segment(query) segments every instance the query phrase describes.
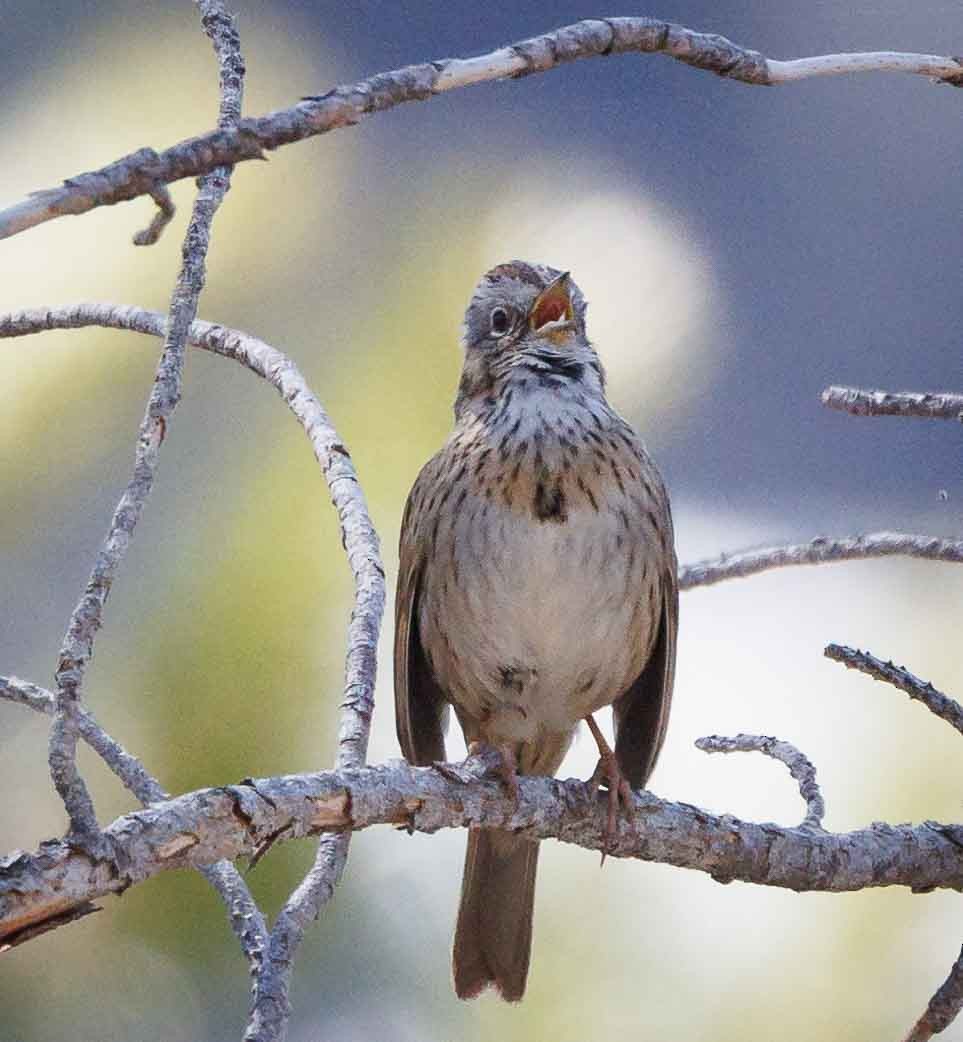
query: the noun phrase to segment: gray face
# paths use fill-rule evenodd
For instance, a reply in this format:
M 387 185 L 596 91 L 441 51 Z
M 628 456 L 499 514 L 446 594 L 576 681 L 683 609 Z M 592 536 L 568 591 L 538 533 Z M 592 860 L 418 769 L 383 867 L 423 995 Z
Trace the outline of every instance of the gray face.
M 585 326 L 586 304 L 581 292 L 571 279 L 557 282 L 564 273 L 548 266 L 512 261 L 497 266 L 485 274 L 476 288 L 466 313 L 464 327 L 465 362 L 456 409 L 468 399 L 481 394 L 498 394 L 509 381 L 533 373 L 550 384 L 577 383 L 600 394 L 603 386 L 602 370 L 594 349 L 587 339 Z M 541 295 L 555 284 L 549 299 Z

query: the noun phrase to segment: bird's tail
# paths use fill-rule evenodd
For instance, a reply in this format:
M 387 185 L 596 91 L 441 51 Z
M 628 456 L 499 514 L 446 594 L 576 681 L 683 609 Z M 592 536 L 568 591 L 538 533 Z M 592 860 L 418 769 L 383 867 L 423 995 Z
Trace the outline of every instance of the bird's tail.
M 538 842 L 499 830 L 473 829 L 469 833 L 460 904 L 453 949 L 453 970 L 455 990 L 460 999 L 474 998 L 489 984 L 493 984 L 504 1000 L 512 1002 L 520 1000 L 524 993 L 531 951 L 534 892 L 538 852 Z

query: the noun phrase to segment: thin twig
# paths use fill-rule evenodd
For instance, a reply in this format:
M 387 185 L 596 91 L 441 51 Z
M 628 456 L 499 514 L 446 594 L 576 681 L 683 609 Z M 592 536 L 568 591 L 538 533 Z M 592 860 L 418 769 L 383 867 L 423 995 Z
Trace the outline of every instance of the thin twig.
M 707 753 L 725 753 L 758 751 L 783 763 L 799 786 L 800 794 L 807 806 L 807 812 L 800 828 L 822 829 L 822 820 L 825 814 L 825 805 L 816 778 L 815 766 L 803 753 L 790 743 L 768 736 L 740 734 L 733 737 L 714 735 L 701 738 L 695 742 L 696 747 Z
M 606 800 L 588 792 L 582 780 L 527 776 L 520 778 L 517 801 L 497 780 L 481 780 L 466 784 L 433 768 L 416 768 L 398 760 L 377 766 L 275 777 L 197 791 L 119 818 L 106 829 L 105 853 L 92 856 L 63 841 L 46 842 L 34 853 L 17 852 L 0 862 L 0 938 L 77 903 L 119 892 L 161 872 L 250 856 L 272 835 L 281 843 L 319 832 L 357 830 L 384 823 L 430 834 L 442 828 L 494 827 L 523 832 L 536 840 L 552 838 L 617 857 L 640 859 L 699 870 L 722 882 L 735 880 L 795 890 L 840 892 L 895 885 L 925 892 L 935 888 L 963 891 L 963 826 L 928 822 L 915 826 L 881 824 L 841 834 L 743 821 L 729 814 L 715 815 L 690 805 L 663 800 L 646 791 L 634 792 L 627 827 L 610 836 Z
M 963 948 L 947 978 L 930 1000 L 926 1010 L 906 1037 L 903 1042 L 928 1042 L 934 1035 L 942 1032 L 952 1023 L 963 1008 Z
M 230 166 L 218 166 L 201 180 L 183 247 L 183 261 L 172 298 L 164 346 L 138 436 L 132 476 L 119 502 L 85 588 L 69 620 L 59 656 L 56 674 L 56 710 L 50 732 L 49 759 L 51 777 L 67 809 L 71 833 L 78 839 L 93 843 L 99 831 L 91 797 L 75 763 L 82 685 L 105 604 L 120 564 L 125 556 L 153 484 L 161 446 L 170 419 L 180 399 L 183 364 L 188 333 L 205 279 L 205 263 L 212 219 L 230 186 Z M 233 22 L 219 0 L 200 0 L 202 23 L 214 46 L 220 69 L 221 98 L 218 125 L 223 131 L 232 128 L 239 118 L 244 67 Z
M 905 556 L 963 564 L 963 540 L 884 531 L 851 537 L 835 538 L 820 537 L 805 543 L 736 552 L 682 566 L 679 571 L 679 586 L 681 590 L 710 585 L 734 578 L 745 578 L 768 570 L 791 566 L 817 564 L 893 556 Z
M 41 191 L 0 212 L 0 238 L 7 237 L 48 220 L 156 193 L 158 185 L 198 176 L 220 166 L 263 157 L 264 151 L 357 123 L 367 115 L 471 85 L 545 72 L 572 60 L 623 53 L 662 54 L 720 76 L 755 85 L 776 85 L 819 76 L 865 72 L 898 71 L 923 75 L 957 86 L 963 85 L 963 65 L 956 57 L 882 52 L 826 55 L 778 62 L 714 34 L 699 33 L 679 25 L 644 16 L 584 20 L 468 59 L 446 59 L 404 67 L 344 86 L 264 116 L 242 120 L 231 130 L 215 130 L 181 142 L 159 153 L 145 147 L 98 170 L 69 178 L 62 187 Z
M 200 871 L 216 890 L 228 909 L 232 926 L 253 973 L 259 969 L 267 942 L 268 933 L 265 922 L 244 880 L 230 862 L 223 861 L 201 867 Z M 170 796 L 134 755 L 129 753 L 102 728 L 88 709 L 81 704 L 78 719 L 80 737 L 96 752 L 130 792 L 145 806 L 166 801 Z M 31 682 L 15 677 L 0 676 L 0 699 L 16 703 L 52 716 L 56 708 L 54 694 Z M 66 917 L 58 926 L 73 920 Z
M 866 674 L 875 679 L 892 685 L 923 704 L 934 714 L 963 734 L 963 707 L 959 702 L 935 689 L 932 684 L 921 680 L 904 668 L 895 666 L 892 661 L 884 662 L 867 652 L 831 643 L 824 650 L 825 657 Z
M 871 390 L 840 386 L 830 386 L 821 393 L 821 401 L 827 407 L 859 416 L 892 416 L 947 419 L 963 421 L 963 394 L 915 392 L 893 392 L 881 390 Z

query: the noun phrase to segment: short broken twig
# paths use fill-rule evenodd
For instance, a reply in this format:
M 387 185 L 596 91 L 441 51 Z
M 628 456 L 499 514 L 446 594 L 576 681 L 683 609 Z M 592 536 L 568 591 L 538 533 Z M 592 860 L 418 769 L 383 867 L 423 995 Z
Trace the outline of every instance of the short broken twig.
M 947 419 L 963 421 L 963 394 L 945 393 L 893 392 L 881 390 L 871 390 L 839 386 L 830 386 L 821 393 L 821 401 L 827 407 L 859 416 L 892 416 Z

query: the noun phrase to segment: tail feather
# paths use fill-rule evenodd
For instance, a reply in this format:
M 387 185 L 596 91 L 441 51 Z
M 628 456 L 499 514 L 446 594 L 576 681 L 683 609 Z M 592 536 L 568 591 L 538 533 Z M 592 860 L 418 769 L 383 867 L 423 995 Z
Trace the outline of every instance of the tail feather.
M 509 833 L 495 830 L 472 830 L 469 834 L 459 911 L 453 949 L 453 968 L 455 991 L 460 998 L 473 998 L 492 983 L 506 1001 L 519 1001 L 524 994 L 531 950 L 534 891 L 539 843 Z

